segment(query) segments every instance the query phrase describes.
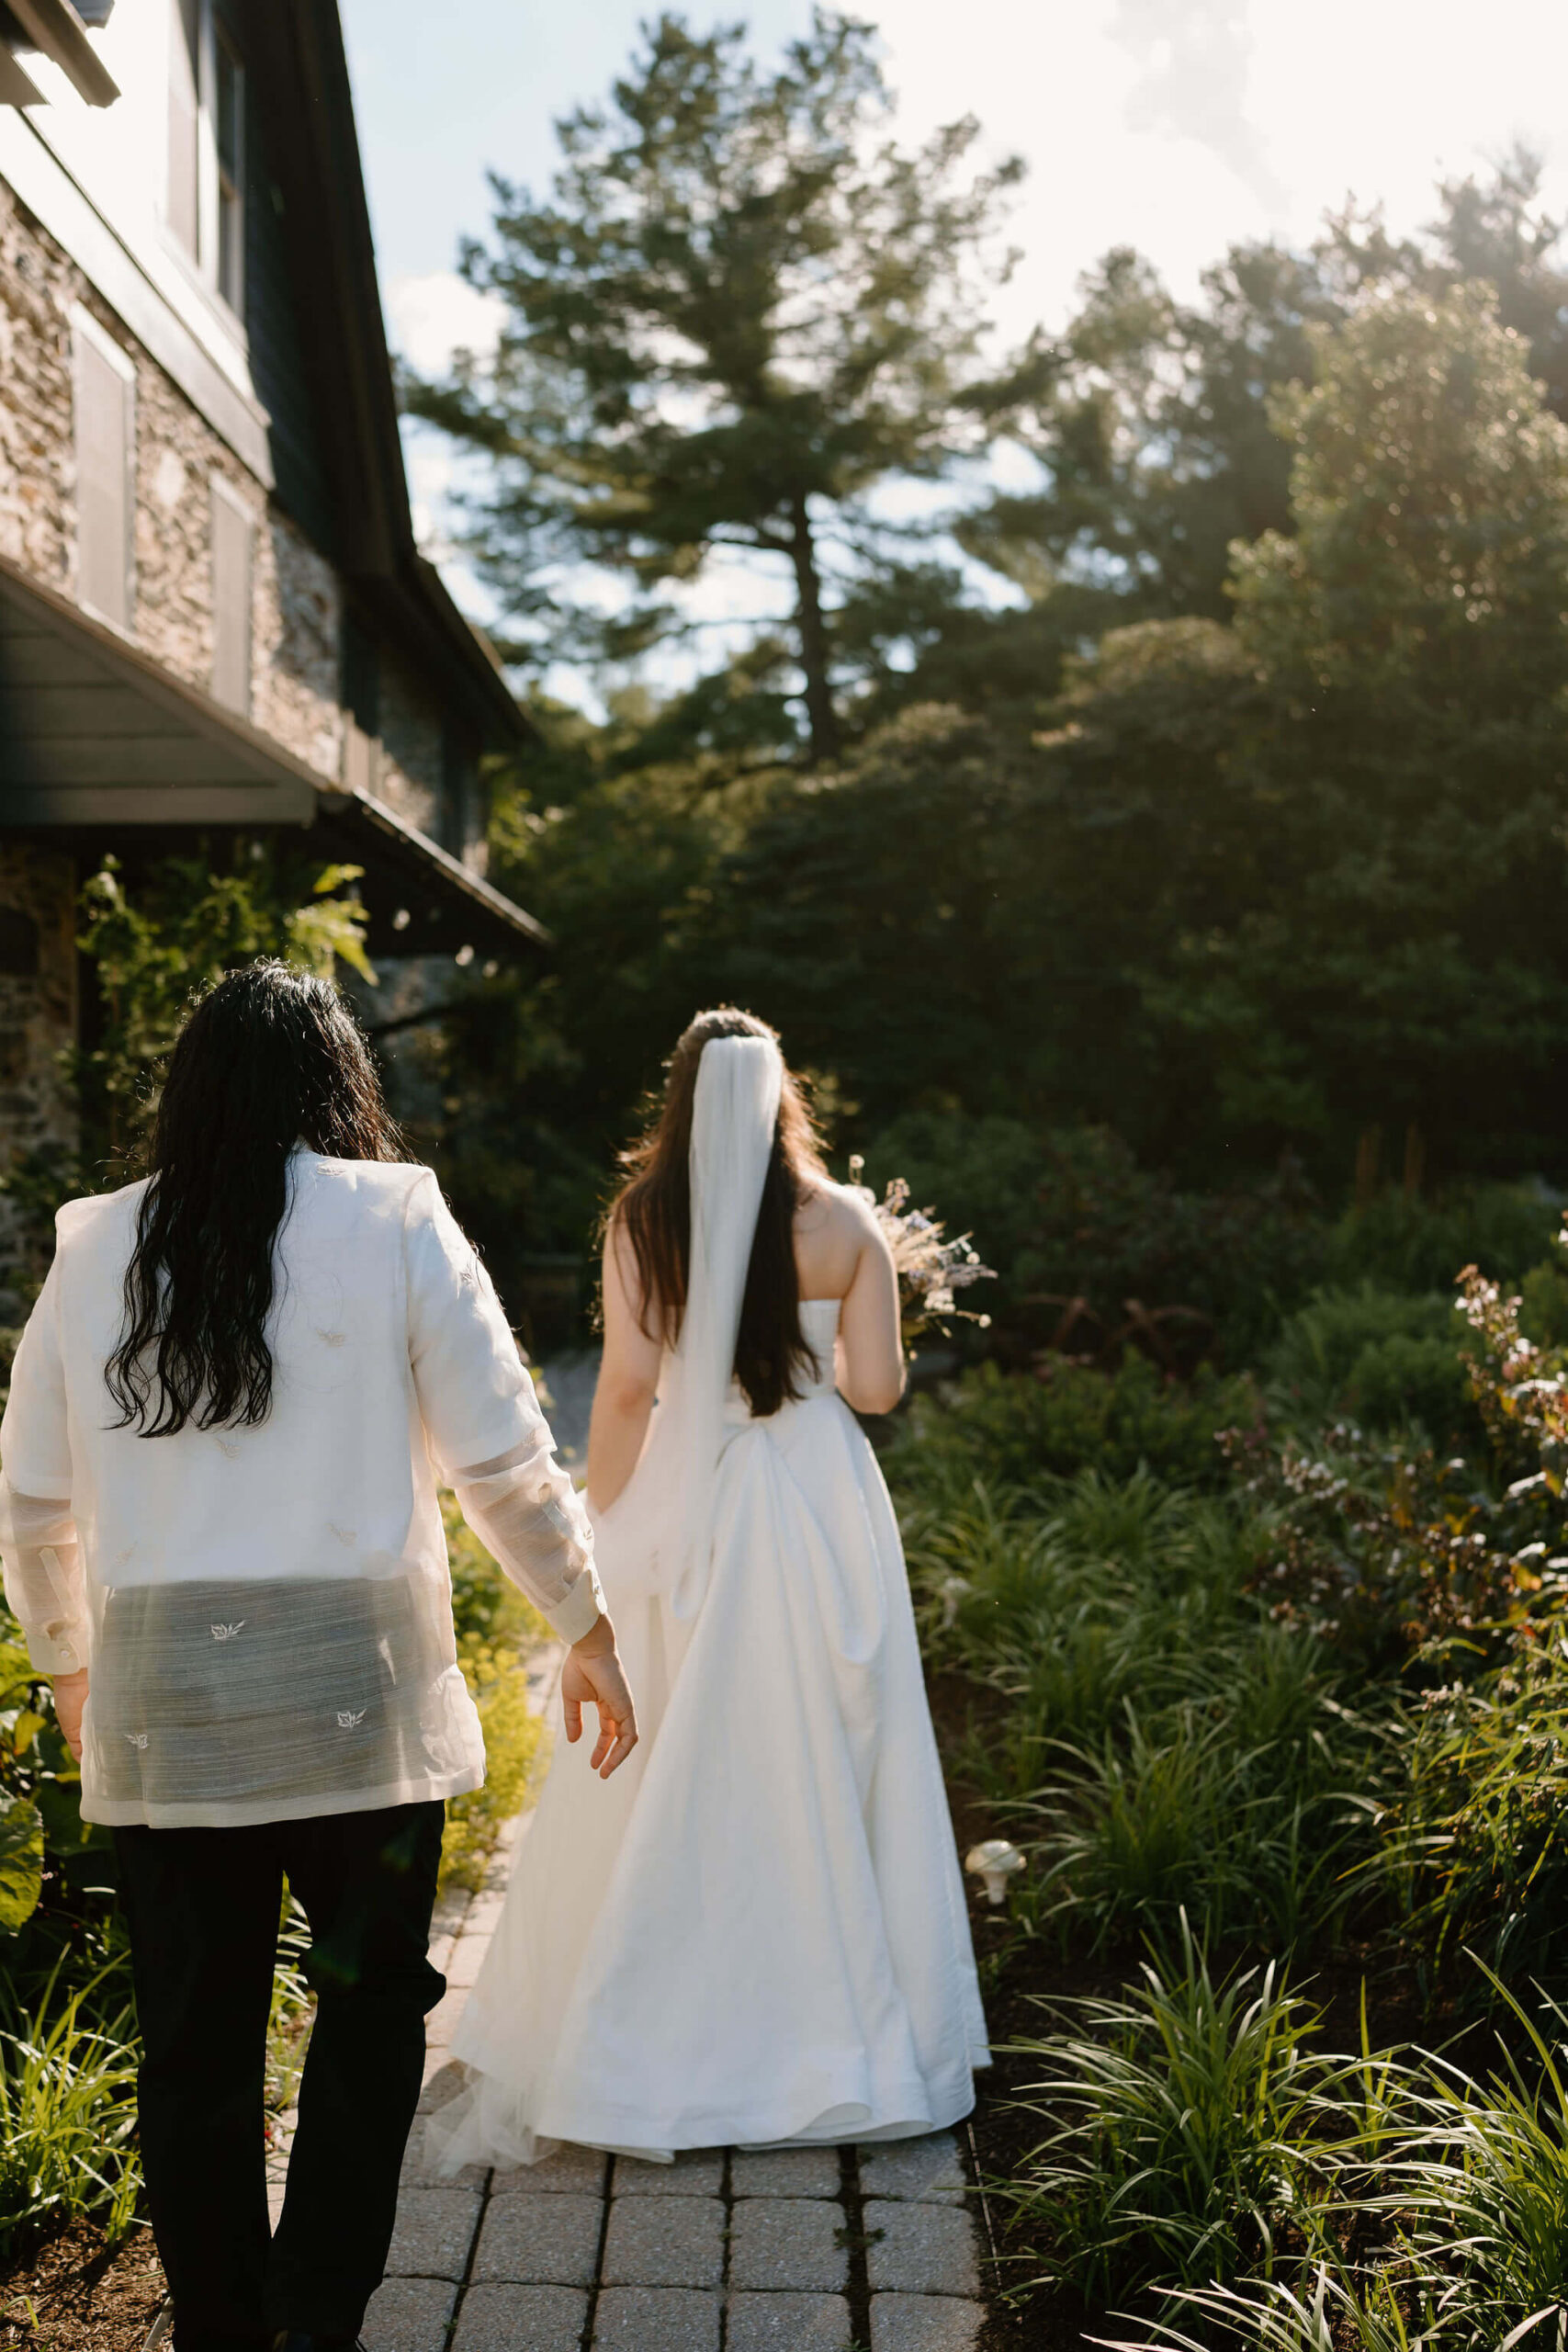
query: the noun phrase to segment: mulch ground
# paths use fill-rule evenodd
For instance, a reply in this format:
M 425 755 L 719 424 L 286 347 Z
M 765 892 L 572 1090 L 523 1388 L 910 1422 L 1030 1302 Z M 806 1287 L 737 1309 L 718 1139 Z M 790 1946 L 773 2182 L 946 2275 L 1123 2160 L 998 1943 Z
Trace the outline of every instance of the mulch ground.
M 166 2294 L 164 2280 L 149 2229 L 137 2228 L 111 2250 L 96 2225 L 78 2222 L 47 2243 L 28 2262 L 0 2274 L 0 2352 L 139 2352 Z

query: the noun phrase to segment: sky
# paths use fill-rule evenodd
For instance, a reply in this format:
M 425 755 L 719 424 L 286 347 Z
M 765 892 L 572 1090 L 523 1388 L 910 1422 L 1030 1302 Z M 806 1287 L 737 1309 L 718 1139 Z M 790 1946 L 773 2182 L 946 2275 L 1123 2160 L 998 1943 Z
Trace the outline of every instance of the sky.
M 1568 213 L 1568 7 L 1554 0 L 860 0 L 854 12 L 877 26 L 906 140 L 967 111 L 980 119 L 992 153 L 1021 153 L 1030 170 L 1012 228 L 1025 259 L 994 307 L 1005 339 L 1066 317 L 1079 273 L 1116 243 L 1138 246 L 1182 294 L 1232 241 L 1271 234 L 1302 241 L 1347 197 L 1384 206 L 1396 231 L 1428 219 L 1437 179 L 1476 169 L 1522 139 L 1548 159 L 1547 198 Z M 603 93 L 631 53 L 649 0 L 470 0 L 435 11 L 426 0 L 341 0 L 389 326 L 394 345 L 429 371 L 459 342 L 483 348 L 487 315 L 453 268 L 461 235 L 482 235 L 491 214 L 486 167 L 543 190 L 554 167 L 553 119 Z M 809 24 L 809 0 L 756 0 L 718 8 L 694 0 L 682 12 L 697 29 L 743 16 L 764 56 Z M 439 556 L 451 462 L 426 432 L 408 444 L 417 527 Z M 479 592 L 457 561 L 451 583 L 473 610 Z

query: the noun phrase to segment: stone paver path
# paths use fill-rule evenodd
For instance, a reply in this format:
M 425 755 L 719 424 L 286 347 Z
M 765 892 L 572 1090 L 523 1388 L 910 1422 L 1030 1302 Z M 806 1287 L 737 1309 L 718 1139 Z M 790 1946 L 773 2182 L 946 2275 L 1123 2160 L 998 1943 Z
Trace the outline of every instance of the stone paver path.
M 856 2150 L 700 2151 L 663 2166 L 570 2149 L 523 2171 L 469 2169 L 456 2183 L 437 2183 L 424 2166 L 423 2118 L 459 2087 L 461 2070 L 446 2056 L 455 2025 L 500 1909 L 505 1876 L 524 1817 L 479 1894 L 449 1899 L 437 1917 L 431 1954 L 448 1977 L 449 1992 L 431 2017 L 425 2093 L 410 2147 L 388 2278 L 373 2301 L 364 2335 L 370 2352 L 973 2352 L 983 2323 L 977 2235 L 953 2134 Z

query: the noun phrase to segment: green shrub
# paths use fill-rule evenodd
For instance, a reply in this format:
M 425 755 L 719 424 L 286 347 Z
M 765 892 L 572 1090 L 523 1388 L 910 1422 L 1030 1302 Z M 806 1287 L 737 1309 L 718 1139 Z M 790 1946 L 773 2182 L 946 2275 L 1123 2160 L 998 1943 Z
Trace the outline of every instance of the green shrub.
M 958 1500 L 976 1476 L 994 1486 L 1036 1487 L 1089 1467 L 1112 1481 L 1129 1478 L 1143 1465 L 1170 1482 L 1214 1487 L 1224 1485 L 1227 1468 L 1215 1441 L 1220 1431 L 1258 1419 L 1258 1393 L 1245 1377 L 1225 1378 L 1202 1366 L 1190 1385 L 1166 1379 L 1145 1357 L 1129 1354 L 1114 1373 L 1103 1373 L 1055 1358 L 1038 1374 L 1005 1374 L 990 1363 L 971 1369 L 939 1397 L 918 1396 L 899 1428 L 887 1457 L 889 1477 L 909 1500 Z
M 1207 1704 L 1189 1697 L 1157 1711 L 1126 1700 L 1123 1718 L 1095 1748 L 1063 1747 L 1054 1758 L 1046 1784 L 1031 1808 L 1040 1818 L 1039 1871 L 1022 1900 L 1034 1917 L 1054 1919 L 1099 1949 L 1142 1932 L 1160 1937 L 1190 1913 L 1212 1939 L 1258 1937 L 1274 1950 L 1292 1950 L 1303 1934 L 1330 1928 L 1346 1907 L 1345 1871 L 1363 1824 L 1349 1818 L 1338 1784 L 1355 1772 L 1337 1712 L 1317 1675 L 1310 1640 L 1290 1636 L 1296 1688 L 1272 1690 L 1276 1719 L 1255 1725 L 1247 1705 L 1261 1678 L 1247 1678 L 1245 1647 L 1237 1643 L 1217 1667 L 1230 1691 Z
M 141 2177 L 135 2153 L 137 2048 L 131 2008 L 122 2005 L 97 2027 L 85 2021 L 103 1976 L 68 1993 L 58 1963 L 30 2015 L 17 2010 L 13 1995 L 5 1996 L 0 2030 L 0 2254 L 14 2257 L 70 2220 L 89 2215 L 105 2222 L 111 2240 L 126 2232 L 133 2217 Z M 118 1996 L 125 2005 L 126 1987 L 121 1978 Z
M 525 1662 L 528 1653 L 551 1637 L 546 1622 L 499 1568 L 461 1518 L 453 1497 L 444 1499 L 458 1662 L 478 1707 L 485 1741 L 486 1778 L 482 1787 L 448 1801 L 439 1883 L 478 1889 L 482 1883 L 504 1825 L 523 1810 L 548 1757 L 547 1726 L 530 1707 Z
M 1364 1785 L 1374 1739 L 1339 1703 L 1337 1665 L 1326 1645 L 1264 1616 L 1246 1588 L 1270 1529 L 1229 1499 L 1167 1486 L 1144 1470 L 1120 1485 L 1090 1473 L 1036 1490 L 997 1493 L 977 1482 L 955 1508 L 908 1513 L 908 1555 L 930 1654 L 998 1696 L 954 1749 L 953 1766 L 1036 1849 L 1035 1866 L 1015 1890 L 1014 1911 L 1026 1927 L 1049 1921 L 1096 1944 L 1170 1928 L 1182 1905 L 1212 1933 L 1269 1935 L 1277 1950 L 1343 1908 L 1342 1868 L 1371 1833 L 1339 1792 Z
M 1308 2275 L 1296 2287 L 1280 2280 L 1262 2281 L 1245 2289 L 1216 2287 L 1178 2292 L 1170 2300 L 1181 2319 L 1156 2319 L 1147 2338 L 1117 2341 L 1111 2352 L 1214 2352 L 1215 2341 L 1243 2346 L 1246 2352 L 1434 2352 L 1451 2338 L 1438 2333 L 1438 2313 L 1404 2275 L 1372 2267 L 1365 2277 L 1348 2272 L 1341 2264 L 1321 2261 L 1307 2267 Z M 1202 2336 L 1189 2335 L 1185 2323 L 1195 2319 L 1204 2324 Z
M 1525 1336 L 1538 1346 L 1557 1350 L 1568 1348 L 1568 1266 L 1560 1249 L 1553 1257 L 1530 1269 L 1522 1279 L 1519 1326 Z
M 1482 2084 L 1440 2061 L 1409 2098 L 1414 2129 L 1390 2154 L 1374 2202 L 1397 2219 L 1410 2267 L 1445 2315 L 1442 2342 L 1476 2352 L 1502 2346 L 1561 2346 L 1568 2335 L 1568 2086 L 1562 2063 L 1568 2049 L 1568 2015 L 1549 2003 L 1546 2014 L 1551 2042 L 1520 2005 L 1505 1995 L 1519 2049 L 1504 2044 L 1502 2070 Z
M 1030 1496 L 1016 1490 L 999 1495 L 977 1483 L 955 1510 L 909 1515 L 908 1554 L 931 1650 L 1006 1697 L 1005 1729 L 991 1724 L 956 1758 L 964 1778 L 998 1801 L 1018 1801 L 1038 1791 L 1061 1742 L 1097 1743 L 1133 1701 L 1155 1708 L 1213 1688 L 1217 1660 L 1230 1657 L 1239 1600 L 1250 1555 L 1250 1536 L 1223 1500 L 1165 1486 L 1144 1471 L 1118 1486 L 1089 1471 Z
M 865 1147 L 865 1180 L 881 1197 L 888 1180 L 905 1178 L 915 1206 L 934 1208 L 951 1233 L 971 1232 L 982 1257 L 998 1274 L 998 1294 L 987 1295 L 988 1306 L 1003 1296 L 1010 1302 L 1019 1291 L 1018 1264 L 1038 1220 L 1037 1198 L 1045 1157 L 1040 1134 L 1023 1122 L 995 1114 L 976 1117 L 919 1111 L 906 1114 L 880 1131 Z
M 1468 1948 L 1511 1978 L 1568 1987 L 1568 1665 L 1555 1623 L 1540 1632 L 1521 1623 L 1503 1666 L 1473 1680 L 1446 1680 L 1423 1695 L 1403 1749 L 1403 1772 L 1382 1814 L 1382 1874 L 1396 1896 L 1407 1948 L 1429 1983 Z
M 1083 1305 L 1065 1342 L 1076 1352 L 1113 1351 L 1134 1300 L 1157 1318 L 1153 1329 L 1168 1362 L 1188 1364 L 1211 1350 L 1231 1366 L 1249 1363 L 1285 1311 L 1322 1276 L 1325 1232 L 1310 1191 L 1290 1173 L 1225 1193 L 1186 1193 L 1167 1176 L 1141 1168 L 1122 1138 L 1103 1126 L 1040 1131 L 1012 1118 L 922 1112 L 905 1114 L 866 1145 L 867 1173 L 878 1190 L 889 1176 L 906 1176 L 918 1204 L 933 1204 L 952 1231 L 971 1230 L 981 1255 L 1000 1277 L 987 1303 L 997 1317 L 1048 1340 L 1074 1301 Z
M 101 1884 L 111 1865 L 109 1832 L 104 1826 L 84 1824 L 80 1811 L 80 1773 L 55 1720 L 51 1683 L 29 1664 L 19 1625 L 0 1602 L 0 1950 L 11 1973 L 28 1964 L 17 1942 L 3 1940 L 27 1929 L 41 1900 L 54 1910 L 78 1911 L 90 1883 Z
M 1440 1444 L 1483 1443 L 1485 1435 L 1472 1402 L 1467 1366 L 1469 1330 L 1451 1295 L 1406 1295 L 1364 1283 L 1353 1289 L 1323 1291 L 1287 1320 L 1265 1359 L 1268 1396 L 1277 1415 L 1303 1425 L 1345 1414 L 1379 1431 L 1417 1427 Z
M 1472 1263 L 1490 1278 L 1516 1283 L 1548 1254 L 1561 1221 L 1562 1201 L 1543 1188 L 1530 1184 L 1486 1183 L 1460 1187 L 1432 1201 L 1386 1193 L 1363 1209 L 1349 1211 L 1334 1228 L 1328 1247 L 1327 1273 L 1331 1283 L 1347 1286 L 1365 1283 L 1388 1291 L 1420 1294 L 1449 1293 L 1461 1270 Z
M 1007 2189 L 1039 2227 L 1050 2275 L 1100 2301 L 1151 2283 L 1193 2285 L 1272 2269 L 1280 2226 L 1299 2215 L 1313 2140 L 1337 2088 L 1338 2069 L 1311 2051 L 1317 2022 L 1270 1967 L 1214 1984 L 1205 1955 L 1183 1923 L 1179 1954 L 1170 1965 L 1151 1962 L 1120 1997 L 1086 1999 L 1070 2005 L 1080 2030 L 1015 2045 L 1044 2070 L 1024 2088 L 1021 2104 L 1053 2126 Z

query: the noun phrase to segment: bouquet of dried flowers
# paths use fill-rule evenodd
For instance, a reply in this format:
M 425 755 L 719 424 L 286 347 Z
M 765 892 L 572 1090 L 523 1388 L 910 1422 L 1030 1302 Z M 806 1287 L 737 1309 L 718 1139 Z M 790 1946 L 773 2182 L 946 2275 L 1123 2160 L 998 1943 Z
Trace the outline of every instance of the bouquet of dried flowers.
M 945 1333 L 951 1317 L 974 1321 L 982 1329 L 989 1327 L 990 1316 L 955 1305 L 955 1294 L 982 1279 L 995 1279 L 995 1271 L 982 1264 L 967 1235 L 947 1238 L 942 1223 L 929 1211 L 908 1208 L 909 1186 L 902 1177 L 890 1180 L 881 1203 L 862 1181 L 864 1159 L 858 1155 L 850 1159 L 850 1182 L 873 1209 L 889 1243 L 899 1283 L 902 1338 L 907 1351 L 920 1333 L 931 1328 Z

